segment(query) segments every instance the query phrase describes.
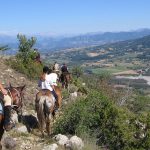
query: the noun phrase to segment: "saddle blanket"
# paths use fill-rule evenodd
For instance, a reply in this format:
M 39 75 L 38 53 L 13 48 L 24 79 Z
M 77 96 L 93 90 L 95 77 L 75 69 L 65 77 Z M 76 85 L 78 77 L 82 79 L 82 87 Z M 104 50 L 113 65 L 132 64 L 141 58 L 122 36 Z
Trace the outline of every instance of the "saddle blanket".
M 4 112 L 2 103 L 0 101 L 0 114 L 3 114 Z

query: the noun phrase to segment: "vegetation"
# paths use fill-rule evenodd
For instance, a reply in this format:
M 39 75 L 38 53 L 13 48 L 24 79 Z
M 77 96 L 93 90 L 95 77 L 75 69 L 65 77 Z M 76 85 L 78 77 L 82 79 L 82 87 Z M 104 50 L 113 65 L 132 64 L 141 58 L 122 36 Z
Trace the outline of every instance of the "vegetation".
M 148 120 L 149 120 L 148 116 L 141 116 L 139 117 L 134 114 L 126 109 L 117 107 L 113 102 L 100 92 L 99 92 L 92 90 L 85 99 L 80 99 L 73 103 L 68 106 L 67 107 L 64 112 L 63 116 L 58 119 L 55 126 L 55 132 L 57 133 L 70 134 L 76 134 L 81 135 L 85 133 L 89 133 L 89 135 L 97 137 L 97 143 L 102 146 L 102 145 L 106 145 L 110 149 L 125 149 L 123 150 L 130 149 L 146 149 L 150 147 L 149 142 L 150 142 L 149 133 L 149 128 L 145 129 L 149 124 Z M 139 127 L 138 123 L 146 126 L 143 130 L 142 127 Z M 144 133 L 144 137 L 142 137 L 143 135 Z
M 36 55 L 37 57 L 37 53 L 33 48 L 33 47 L 36 42 L 36 38 L 32 37 L 28 39 L 27 38 L 25 35 L 19 35 L 18 33 L 17 37 L 19 41 L 18 52 L 16 55 L 15 59 L 10 59 L 8 63 L 9 64 L 16 70 L 27 75 L 30 79 L 36 79 L 40 76 L 39 75 L 42 71 L 43 65 L 40 63 L 35 61 Z
M 83 76 L 79 78 L 74 81 L 75 84 L 79 89 L 84 87 L 87 92 L 83 92 L 87 97 L 80 97 L 75 101 L 70 103 L 65 107 L 63 111 L 63 115 L 57 119 L 54 129 L 55 133 L 70 134 L 76 134 L 80 136 L 87 134 L 90 137 L 97 139 L 97 143 L 99 146 L 99 148 L 106 147 L 113 150 L 118 149 L 123 150 L 132 149 L 136 150 L 137 149 L 144 150 L 150 148 L 150 140 L 149 133 L 150 135 L 149 120 L 150 122 L 149 115 L 149 111 L 148 107 L 149 101 L 149 97 L 145 97 L 137 94 L 129 98 L 121 108 L 118 104 L 118 100 L 126 93 L 124 91 L 120 92 L 114 92 L 114 88 L 109 85 L 109 77 L 101 76 L 95 76 L 94 78 L 92 74 L 91 78 L 88 74 L 88 76 Z M 84 82 L 86 83 L 86 88 L 80 84 Z
M 83 71 L 81 67 L 80 66 L 76 66 L 72 68 L 72 74 L 76 76 L 77 78 L 81 76 L 83 73 Z

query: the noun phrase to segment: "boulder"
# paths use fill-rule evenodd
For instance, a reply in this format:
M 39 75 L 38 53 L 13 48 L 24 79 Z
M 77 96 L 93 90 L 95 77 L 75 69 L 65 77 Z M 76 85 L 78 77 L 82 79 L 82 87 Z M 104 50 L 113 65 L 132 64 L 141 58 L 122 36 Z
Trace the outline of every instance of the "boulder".
M 84 144 L 81 138 L 80 138 L 75 135 L 74 137 L 73 135 L 70 139 L 70 140 L 67 141 L 64 145 L 66 150 L 74 150 L 78 149 L 79 150 L 83 149 L 84 145 Z
M 55 135 L 53 139 L 60 145 L 64 146 L 65 143 L 69 140 L 67 136 L 60 134 L 56 135 Z
M 17 131 L 23 133 L 27 133 L 28 132 L 26 126 L 22 126 L 18 128 Z

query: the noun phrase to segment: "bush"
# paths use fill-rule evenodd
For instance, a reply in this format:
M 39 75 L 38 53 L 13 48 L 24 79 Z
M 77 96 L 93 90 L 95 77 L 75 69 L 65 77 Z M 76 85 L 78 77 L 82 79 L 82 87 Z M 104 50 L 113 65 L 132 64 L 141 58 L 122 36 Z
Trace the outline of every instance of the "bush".
M 138 94 L 135 96 L 134 95 L 134 100 L 132 100 L 128 101 L 127 106 L 130 110 L 136 113 L 139 113 L 147 111 L 148 113 L 150 110 L 149 106 L 150 104 L 150 97 L 149 96 L 145 96 Z
M 43 66 L 44 65 L 39 62 L 35 61 L 36 56 L 37 58 L 38 53 L 33 47 L 36 42 L 36 38 L 34 37 L 30 37 L 32 38 L 27 39 L 25 35 L 22 35 L 18 34 L 17 37 L 19 41 L 18 52 L 15 57 L 14 59 L 9 59 L 7 63 L 8 64 L 14 69 L 26 75 L 31 79 L 37 79 L 40 75 L 42 71 Z
M 54 129 L 55 133 L 70 134 L 76 134 L 80 135 L 86 133 L 93 137 L 98 137 L 98 141 L 97 142 L 100 146 L 103 145 L 107 145 L 111 150 L 120 149 L 126 150 L 129 149 L 145 149 L 150 148 L 149 141 L 150 143 L 149 130 L 149 123 L 147 120 L 148 116 L 137 116 L 132 113 L 128 110 L 124 108 L 120 108 L 113 104 L 113 102 L 111 101 L 105 96 L 102 93 L 95 91 L 92 90 L 85 99 L 79 99 L 73 103 L 68 105 L 64 111 L 63 116 L 58 119 L 55 125 Z M 141 124 L 146 127 L 141 128 Z
M 25 64 L 21 61 L 23 60 L 12 59 L 9 59 L 6 63 L 12 67 L 14 69 L 19 72 L 24 74 L 30 79 L 38 79 L 42 71 L 43 67 L 43 65 L 35 62 L 31 61 Z

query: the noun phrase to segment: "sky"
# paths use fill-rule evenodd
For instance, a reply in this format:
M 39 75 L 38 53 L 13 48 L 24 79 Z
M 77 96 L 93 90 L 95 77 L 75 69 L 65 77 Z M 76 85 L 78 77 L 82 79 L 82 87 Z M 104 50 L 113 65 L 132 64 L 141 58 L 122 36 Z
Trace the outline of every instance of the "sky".
M 150 28 L 150 0 L 0 0 L 0 33 L 9 34 L 15 34 L 19 33 L 30 34 L 34 34 L 57 35 L 81 34 L 95 32 L 120 31 L 125 31 L 134 30 L 142 28 Z

